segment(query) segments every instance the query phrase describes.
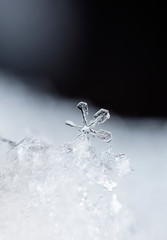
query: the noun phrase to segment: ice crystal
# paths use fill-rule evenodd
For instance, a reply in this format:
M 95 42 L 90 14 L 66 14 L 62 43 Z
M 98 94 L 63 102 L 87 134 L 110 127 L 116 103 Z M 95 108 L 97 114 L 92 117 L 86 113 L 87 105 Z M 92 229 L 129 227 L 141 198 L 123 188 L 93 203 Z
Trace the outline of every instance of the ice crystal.
M 88 139 L 89 137 L 89 135 L 96 136 L 102 140 L 108 142 L 112 141 L 112 137 L 111 133 L 104 130 L 95 131 L 93 128 L 97 125 L 103 123 L 110 118 L 110 116 L 109 111 L 105 109 L 101 109 L 93 115 L 93 121 L 92 119 L 88 125 L 87 119 L 88 111 L 88 107 L 87 103 L 83 102 L 81 102 L 76 106 L 81 110 L 83 121 L 83 126 L 79 126 L 75 124 L 71 121 L 66 121 L 66 123 L 67 125 L 75 128 L 80 131 L 81 135 L 86 135 Z
M 66 122 L 68 125 L 73 126 L 80 131 L 80 135 L 74 142 L 67 142 L 60 146 L 56 147 L 47 145 L 36 138 L 26 138 L 17 144 L 7 140 L 1 140 L 2 143 L 9 145 L 8 150 L 5 155 L 6 159 L 5 167 L 0 171 L 0 240 L 7 240 L 11 239 L 16 240 L 29 239 L 33 240 L 38 239 L 44 240 L 48 239 L 53 240 L 57 239 L 62 240 L 83 240 L 87 239 L 92 240 L 108 240 L 112 239 L 123 240 L 130 239 L 130 234 L 127 225 L 130 222 L 123 220 L 127 218 L 126 213 L 122 210 L 122 206 L 119 202 L 115 193 L 112 193 L 113 188 L 117 186 L 117 180 L 120 176 L 128 174 L 130 170 L 129 160 L 123 155 L 113 153 L 111 147 L 107 150 L 101 153 L 97 153 L 96 149 L 88 139 L 90 134 L 99 137 L 99 132 L 95 132 L 92 128 L 106 121 L 109 117 L 109 112 L 103 109 L 99 111 L 94 115 L 94 119 L 88 125 L 86 117 L 88 113 L 87 104 L 81 102 L 78 106 L 82 113 L 84 123 L 82 127 Z M 108 142 L 110 138 L 106 137 L 106 132 L 101 138 Z

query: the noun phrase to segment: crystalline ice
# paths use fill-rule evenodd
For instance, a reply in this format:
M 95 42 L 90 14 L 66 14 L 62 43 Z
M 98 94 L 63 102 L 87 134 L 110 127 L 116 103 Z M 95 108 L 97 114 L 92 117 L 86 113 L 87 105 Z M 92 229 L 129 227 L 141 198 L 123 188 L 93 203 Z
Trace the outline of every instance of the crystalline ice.
M 104 141 L 109 142 L 111 141 L 112 137 L 112 133 L 110 132 L 105 131 L 100 129 L 100 130 L 95 133 L 97 133 L 97 137 Z
M 122 177 L 126 176 L 132 171 L 129 160 L 125 154 L 123 154 L 113 153 L 113 156 L 115 160 L 115 171 L 116 171 L 118 176 Z
M 102 124 L 103 123 L 110 118 L 110 116 L 109 111 L 105 109 L 101 109 L 96 113 L 95 113 L 93 117 L 94 118 L 88 125 L 86 117 L 88 114 L 88 107 L 87 103 L 83 102 L 80 102 L 77 106 L 81 111 L 82 112 L 83 122 L 83 126 L 79 126 L 75 124 L 71 121 L 66 121 L 66 125 L 73 127 L 80 131 L 82 135 L 86 135 L 86 136 L 88 139 L 90 135 L 95 136 L 96 136 L 102 140 L 108 142 L 110 142 L 112 139 L 112 135 L 111 133 L 104 130 L 95 131 L 93 128 L 94 127 L 98 124 Z
M 88 107 L 87 103 L 83 102 L 80 102 L 77 106 L 81 111 L 82 112 L 83 120 L 84 124 L 87 125 L 87 122 L 86 117 L 88 114 Z
M 67 126 L 68 125 L 72 127 L 76 127 L 76 125 L 71 121 L 67 121 L 65 122 Z
M 104 122 L 110 118 L 110 115 L 108 110 L 104 109 L 100 109 L 97 113 L 93 114 L 95 115 L 93 116 L 96 121 L 94 121 L 98 124 L 104 123 Z
M 115 188 L 117 185 L 117 183 L 113 181 L 110 179 L 109 179 L 104 175 L 99 179 L 98 183 L 104 187 L 109 191 L 112 191 L 114 187 Z
M 36 138 L 26 138 L 13 147 L 8 148 L 6 155 L 6 166 L 0 170 L 0 239 L 3 240 L 34 240 L 39 239 L 44 240 L 48 239 L 53 240 L 57 239 L 62 240 L 83 240 L 87 239 L 92 240 L 108 240 L 112 239 L 123 240 L 130 240 L 129 226 L 125 225 L 124 218 L 128 222 L 124 212 L 113 190 L 117 185 L 117 178 L 128 173 L 129 166 L 129 162 L 125 161 L 125 156 L 113 153 L 111 148 L 103 153 L 98 153 L 95 147 L 85 137 L 84 131 L 88 131 L 88 134 L 94 134 L 100 138 L 107 140 L 111 138 L 111 134 L 103 130 L 96 132 L 84 124 L 81 129 L 72 122 L 69 121 L 65 123 L 73 127 L 79 128 L 82 134 L 73 142 L 67 142 L 60 146 L 56 147 L 46 145 Z M 82 104 L 82 110 L 84 105 Z

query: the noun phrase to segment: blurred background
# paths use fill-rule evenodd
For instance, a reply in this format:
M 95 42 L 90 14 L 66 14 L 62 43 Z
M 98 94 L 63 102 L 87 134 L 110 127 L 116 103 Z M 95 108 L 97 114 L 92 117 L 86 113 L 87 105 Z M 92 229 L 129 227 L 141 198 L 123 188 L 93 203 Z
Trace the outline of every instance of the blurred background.
M 137 4 L 130 7 L 126 6 L 121 6 L 118 2 L 114 3 L 101 0 L 95 3 L 91 1 L 83 0 L 78 1 L 74 0 L 58 0 L 54 1 L 50 0 L 0 0 L 0 71 L 12 74 L 19 76 L 21 81 L 34 90 L 43 93 L 50 93 L 53 97 L 58 94 L 71 99 L 80 98 L 91 101 L 95 106 L 108 108 L 120 116 L 141 117 L 167 117 L 167 113 L 166 102 L 167 98 L 165 82 L 167 76 L 166 65 L 166 56 L 167 52 L 166 47 L 166 10 L 163 6 L 159 7 L 155 4 L 152 4 L 151 8 Z

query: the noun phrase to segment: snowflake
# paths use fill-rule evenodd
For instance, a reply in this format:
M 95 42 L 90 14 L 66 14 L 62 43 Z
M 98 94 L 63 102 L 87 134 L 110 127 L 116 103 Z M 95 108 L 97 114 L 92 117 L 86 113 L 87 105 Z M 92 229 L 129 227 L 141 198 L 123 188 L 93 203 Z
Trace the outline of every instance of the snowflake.
M 79 126 L 75 124 L 71 121 L 66 121 L 66 125 L 73 127 L 79 131 L 81 136 L 86 135 L 86 136 L 88 140 L 90 135 L 94 137 L 96 136 L 102 140 L 108 142 L 108 143 L 112 140 L 112 136 L 111 132 L 106 131 L 101 129 L 98 131 L 97 131 L 92 128 L 97 127 L 95 126 L 103 123 L 110 118 L 110 116 L 109 111 L 105 109 L 101 109 L 93 115 L 93 120 L 91 120 L 89 124 L 87 121 L 87 118 L 86 118 L 88 114 L 88 106 L 86 102 L 80 102 L 77 106 L 81 112 L 82 114 L 83 121 L 83 125 L 81 126 Z

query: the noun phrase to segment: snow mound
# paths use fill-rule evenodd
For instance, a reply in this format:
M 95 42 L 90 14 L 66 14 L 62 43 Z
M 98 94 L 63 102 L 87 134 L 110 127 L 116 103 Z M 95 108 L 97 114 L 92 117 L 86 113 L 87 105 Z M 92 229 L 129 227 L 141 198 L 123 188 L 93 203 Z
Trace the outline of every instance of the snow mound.
M 98 153 L 94 146 L 85 136 L 82 135 L 73 142 L 67 142 L 58 147 L 46 145 L 36 138 L 26 138 L 18 144 L 1 141 L 0 148 L 6 147 L 3 157 L 5 159 L 3 168 L 0 171 L 0 240 L 12 240 L 34 240 L 38 239 L 45 240 L 49 239 L 68 240 L 83 240 L 87 239 L 94 240 L 108 240 L 113 239 L 122 240 L 129 239 L 132 234 L 130 230 L 131 226 L 130 215 L 119 202 L 116 195 L 113 190 L 119 180 L 120 176 L 128 174 L 131 170 L 129 161 L 124 155 L 112 153 L 111 148 L 102 153 Z

